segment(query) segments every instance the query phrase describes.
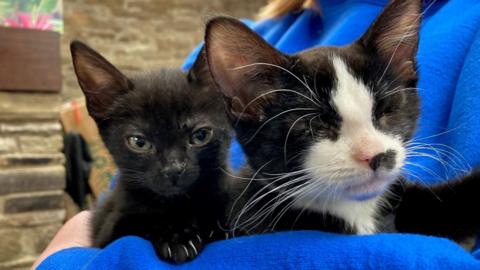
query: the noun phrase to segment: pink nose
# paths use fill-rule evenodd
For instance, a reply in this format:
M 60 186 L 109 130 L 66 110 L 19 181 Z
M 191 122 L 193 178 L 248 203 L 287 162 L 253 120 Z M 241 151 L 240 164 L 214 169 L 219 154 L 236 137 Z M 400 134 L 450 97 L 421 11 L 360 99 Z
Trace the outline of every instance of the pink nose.
M 368 165 L 374 157 L 381 153 L 383 151 L 371 151 L 367 150 L 361 151 L 362 150 L 355 152 L 353 156 L 355 160 L 361 163 Z
M 367 133 L 360 136 L 355 142 L 352 148 L 353 159 L 360 163 L 368 166 L 374 157 L 384 152 L 385 150 L 382 144 L 373 136 Z

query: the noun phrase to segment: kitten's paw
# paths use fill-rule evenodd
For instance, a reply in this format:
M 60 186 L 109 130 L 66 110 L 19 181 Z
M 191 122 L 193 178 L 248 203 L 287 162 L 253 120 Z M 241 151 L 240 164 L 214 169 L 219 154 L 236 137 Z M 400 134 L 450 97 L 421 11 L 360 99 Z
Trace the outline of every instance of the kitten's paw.
M 152 241 L 154 245 L 157 255 L 164 260 L 170 262 L 177 264 L 187 262 L 195 258 L 203 248 L 203 240 L 201 235 L 190 229 L 186 229 L 182 231 L 184 232 L 173 233 Z

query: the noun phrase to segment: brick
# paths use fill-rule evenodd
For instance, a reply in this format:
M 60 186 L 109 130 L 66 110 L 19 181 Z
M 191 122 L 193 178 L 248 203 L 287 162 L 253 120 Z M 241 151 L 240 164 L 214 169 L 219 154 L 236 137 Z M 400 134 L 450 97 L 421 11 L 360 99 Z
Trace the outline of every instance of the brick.
M 27 230 L 27 237 L 29 233 L 31 238 L 34 250 L 35 253 L 38 254 L 42 252 L 47 246 L 60 227 L 62 226 L 62 223 L 54 223 L 56 224 L 51 224 L 46 226 L 36 227 L 35 227 L 31 230 Z M 40 236 L 37 234 L 39 233 L 43 234 Z
M 25 153 L 57 153 L 62 151 L 63 145 L 63 138 L 61 134 L 57 134 L 49 136 L 21 136 L 18 138 L 21 151 Z
M 0 248 L 0 269 L 10 269 L 24 266 L 27 262 L 31 264 L 33 261 L 30 259 L 38 257 L 39 254 L 47 245 L 61 226 L 63 223 L 53 223 L 48 225 L 20 228 L 0 228 Z
M 24 256 L 19 259 L 2 263 L 0 263 L 0 270 L 30 270 L 33 264 L 38 256 Z
M 2 239 L 0 242 L 0 262 L 4 262 L 12 260 L 18 257 L 18 254 L 21 249 L 21 244 L 19 241 L 22 235 L 20 230 L 7 229 L 5 230 L 0 230 L 0 239 Z
M 5 167 L 28 166 L 38 166 L 53 165 L 64 164 L 65 158 L 63 153 L 47 153 L 49 154 L 43 153 L 39 154 L 35 153 L 17 153 L 13 154 L 6 154 L 0 155 L 0 167 Z
M 36 120 L 58 119 L 59 110 L 62 103 L 61 95 L 59 94 L 31 93 L 33 92 L 15 92 L 14 94 L 7 92 L 0 92 L 0 115 L 0 119 L 10 120 L 25 120 L 29 121 Z M 2 130 L 0 126 L 0 134 Z
M 60 223 L 64 221 L 66 217 L 66 209 L 58 209 L 57 210 L 53 210 L 30 212 L 23 213 L 4 215 L 0 215 L 0 228 L 11 227 L 28 227 L 48 224 L 55 223 Z
M 0 195 L 4 194 L 22 192 L 53 190 L 65 189 L 65 168 L 62 166 L 47 166 L 49 167 L 28 168 L 4 169 L 0 170 Z
M 7 195 L 4 204 L 4 214 L 12 214 L 25 212 L 36 211 L 40 211 L 52 209 L 58 209 L 63 208 L 64 204 L 63 195 L 61 191 L 52 193 L 51 192 L 45 193 L 27 193 Z
M 7 137 L 0 137 L 0 153 L 11 153 L 17 151 L 18 148 L 16 139 L 15 138 Z
M 48 135 L 61 133 L 62 129 L 61 124 L 55 120 L 55 122 L 49 121 L 45 122 L 40 120 L 39 122 L 13 123 L 0 123 L 0 134 L 14 133 L 17 134 L 19 133 L 24 134 L 43 134 Z M 58 114 L 57 117 L 58 119 Z

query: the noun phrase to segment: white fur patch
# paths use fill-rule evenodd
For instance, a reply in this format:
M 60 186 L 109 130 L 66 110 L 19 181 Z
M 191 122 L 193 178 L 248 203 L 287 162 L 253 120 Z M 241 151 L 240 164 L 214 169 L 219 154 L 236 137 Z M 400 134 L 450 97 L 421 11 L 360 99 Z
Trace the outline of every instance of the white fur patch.
M 296 202 L 295 207 L 303 209 L 305 208 L 317 212 L 326 212 L 334 216 L 339 217 L 346 221 L 356 232 L 358 234 L 366 235 L 376 233 L 377 229 L 375 215 L 380 207 L 379 203 L 380 199 L 378 197 L 365 201 L 341 200 L 323 200 L 319 197 L 315 202 L 307 199 L 300 200 Z
M 376 231 L 375 220 L 375 213 L 378 212 L 381 195 L 390 184 L 397 178 L 405 158 L 405 151 L 400 138 L 384 133 L 376 129 L 372 121 L 372 113 L 374 102 L 373 96 L 365 84 L 350 73 L 344 61 L 337 57 L 333 57 L 332 62 L 337 78 L 337 84 L 332 93 L 332 102 L 342 121 L 338 138 L 334 141 L 327 139 L 322 139 L 311 146 L 307 153 L 304 165 L 312 180 L 318 188 L 312 191 L 296 204 L 296 207 L 307 208 L 314 211 L 327 212 L 346 221 L 361 234 L 368 234 Z M 376 171 L 370 169 L 368 159 L 387 150 L 394 150 L 396 154 L 395 166 L 391 171 L 381 168 Z
M 334 57 L 332 61 L 336 73 L 337 81 L 337 86 L 334 92 L 334 96 L 332 98 L 337 111 L 341 117 L 343 122 L 342 129 L 346 129 L 345 131 L 351 132 L 356 128 L 360 128 L 372 125 L 371 117 L 374 100 L 371 94 L 365 85 L 355 78 L 353 76 L 348 70 L 346 64 L 341 59 Z M 347 136 L 350 134 L 345 134 L 343 135 Z

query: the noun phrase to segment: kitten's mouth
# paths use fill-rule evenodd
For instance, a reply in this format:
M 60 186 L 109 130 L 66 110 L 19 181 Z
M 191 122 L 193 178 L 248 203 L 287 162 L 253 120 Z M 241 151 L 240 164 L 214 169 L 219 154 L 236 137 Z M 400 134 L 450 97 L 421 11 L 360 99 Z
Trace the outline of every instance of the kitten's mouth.
M 170 188 L 162 193 L 165 197 L 173 197 L 182 195 L 186 194 L 186 190 L 185 188 L 177 187 L 170 187 Z
M 179 186 L 171 186 L 167 188 L 162 187 L 158 187 L 155 189 L 156 193 L 164 197 L 173 197 L 183 195 L 187 193 L 187 189 Z
M 375 173 L 370 176 L 370 177 L 347 182 L 344 186 L 344 190 L 347 196 L 355 200 L 367 200 L 373 198 L 382 194 L 388 187 L 393 181 L 396 178 L 390 174 L 384 173 L 379 174 Z

